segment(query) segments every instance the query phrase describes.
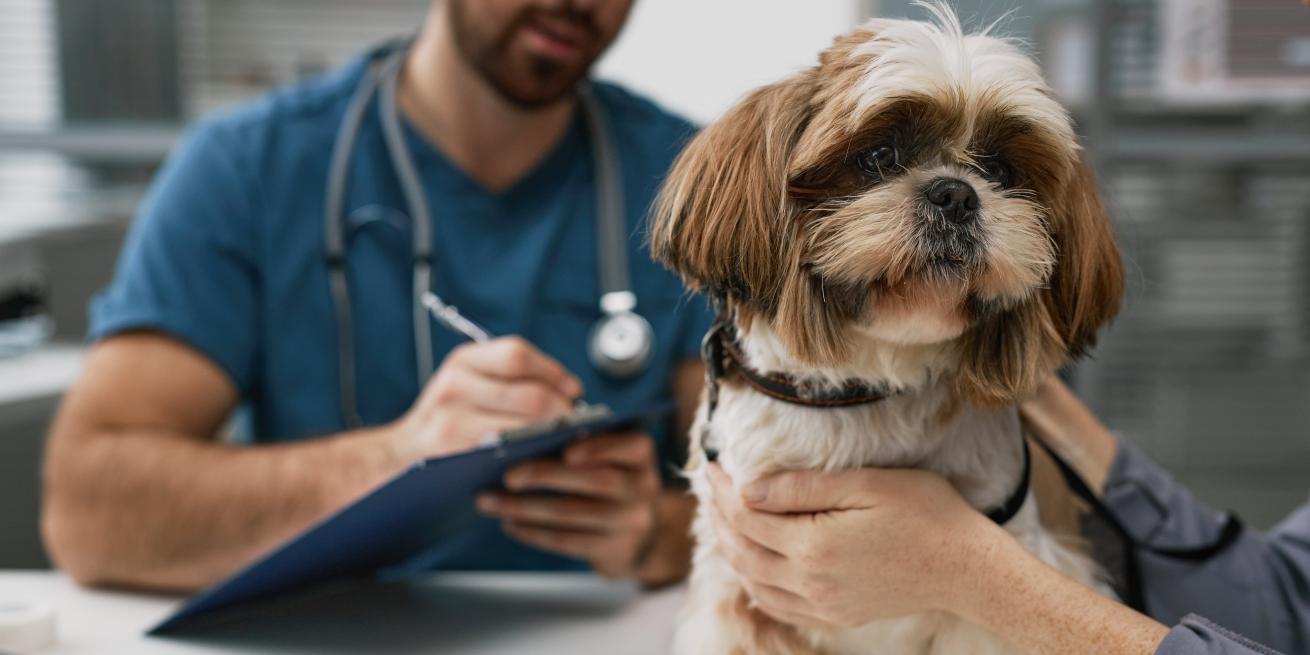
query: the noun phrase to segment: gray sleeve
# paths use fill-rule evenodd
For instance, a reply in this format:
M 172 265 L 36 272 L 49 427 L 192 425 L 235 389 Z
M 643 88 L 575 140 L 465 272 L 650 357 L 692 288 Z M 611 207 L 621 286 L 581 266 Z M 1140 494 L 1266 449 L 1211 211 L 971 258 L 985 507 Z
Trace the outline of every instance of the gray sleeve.
M 1310 653 L 1310 505 L 1305 505 L 1268 533 L 1246 530 L 1224 550 L 1204 561 L 1174 559 L 1137 547 L 1138 562 L 1147 611 L 1158 620 L 1168 625 L 1176 624 L 1189 614 L 1200 614 L 1232 630 L 1288 653 Z M 1225 515 L 1206 506 L 1130 444 L 1122 444 L 1106 483 L 1104 503 L 1138 544 L 1161 549 L 1201 548 L 1214 542 L 1223 527 Z M 1230 651 L 1203 651 L 1199 653 L 1226 653 Z
M 1277 655 L 1277 652 L 1249 640 L 1196 615 L 1189 615 L 1170 631 L 1157 650 L 1155 655 Z

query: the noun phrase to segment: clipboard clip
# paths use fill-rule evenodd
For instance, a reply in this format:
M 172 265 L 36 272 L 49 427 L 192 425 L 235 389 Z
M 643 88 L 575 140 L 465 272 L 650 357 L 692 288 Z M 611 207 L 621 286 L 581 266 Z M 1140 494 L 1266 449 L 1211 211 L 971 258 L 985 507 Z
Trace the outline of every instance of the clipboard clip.
M 604 420 L 612 416 L 613 412 L 607 405 L 578 403 L 573 413 L 565 417 L 533 423 L 519 428 L 489 435 L 484 439 L 484 447 L 492 447 L 497 449 L 496 456 L 502 458 L 505 454 L 504 447 L 508 444 L 541 436 L 563 430 L 570 429 Z

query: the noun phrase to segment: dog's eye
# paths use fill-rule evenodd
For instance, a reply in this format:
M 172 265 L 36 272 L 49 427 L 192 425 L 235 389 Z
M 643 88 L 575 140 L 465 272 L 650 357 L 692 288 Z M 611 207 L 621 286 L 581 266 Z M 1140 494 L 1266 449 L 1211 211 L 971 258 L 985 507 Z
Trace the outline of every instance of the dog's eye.
M 1009 188 L 1013 182 L 1013 173 L 1012 169 L 1006 161 L 999 157 L 993 156 L 982 160 L 979 164 L 983 174 L 986 178 L 1002 188 Z
M 860 154 L 857 163 L 860 169 L 866 174 L 875 180 L 879 180 L 893 172 L 898 164 L 898 153 L 895 147 L 890 145 L 882 145 L 870 149 Z

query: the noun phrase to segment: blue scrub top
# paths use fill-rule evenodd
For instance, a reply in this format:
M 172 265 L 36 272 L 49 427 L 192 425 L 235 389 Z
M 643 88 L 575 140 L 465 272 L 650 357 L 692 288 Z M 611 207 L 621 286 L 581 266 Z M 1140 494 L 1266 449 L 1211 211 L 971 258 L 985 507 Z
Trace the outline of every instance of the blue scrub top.
M 337 330 L 324 252 L 324 197 L 331 150 L 346 104 L 366 69 L 365 56 L 330 74 L 273 92 L 236 110 L 206 119 L 191 128 L 159 172 L 128 235 L 112 284 L 91 302 L 91 340 L 130 330 L 157 329 L 195 348 L 221 367 L 234 383 L 251 418 L 250 437 L 257 442 L 291 441 L 344 430 L 339 397 Z M 643 245 L 646 210 L 675 155 L 694 131 L 688 122 L 617 86 L 600 83 L 596 92 L 608 115 L 623 173 L 631 283 L 641 312 L 653 325 L 655 340 L 652 362 L 637 378 L 608 380 L 588 363 L 585 340 L 600 314 L 593 168 L 585 130 L 579 115 L 556 147 L 522 179 L 503 192 L 493 193 L 465 174 L 406 122 L 406 136 L 433 213 L 434 290 L 497 335 L 521 334 L 581 378 L 587 400 L 628 411 L 671 396 L 671 373 L 676 363 L 694 357 L 710 318 L 706 303 L 650 258 Z M 412 267 L 408 210 L 383 143 L 375 101 L 361 128 L 352 159 L 347 200 L 347 270 L 353 306 L 359 411 L 366 424 L 381 424 L 400 417 L 418 396 L 412 318 Z M 582 564 L 511 542 L 487 520 L 466 533 L 445 565 L 452 568 L 513 569 L 582 568 Z M 437 363 L 464 339 L 432 323 L 431 336 Z M 666 425 L 653 434 L 667 453 Z

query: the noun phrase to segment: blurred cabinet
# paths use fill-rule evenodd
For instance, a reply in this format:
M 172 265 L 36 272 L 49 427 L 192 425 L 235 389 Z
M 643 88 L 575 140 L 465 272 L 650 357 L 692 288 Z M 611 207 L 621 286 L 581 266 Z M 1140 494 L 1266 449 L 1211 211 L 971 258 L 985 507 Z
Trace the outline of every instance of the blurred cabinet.
M 46 433 L 62 395 L 80 371 L 83 355 L 81 341 L 85 336 L 87 300 L 110 278 L 126 226 L 126 218 L 107 215 L 95 220 L 48 230 L 8 243 L 7 250 L 20 249 L 34 257 L 42 271 L 51 314 L 54 318 L 56 342 L 36 352 L 0 359 L 0 568 L 43 568 L 49 564 L 39 538 L 40 471 Z
M 40 467 L 42 447 L 49 418 L 58 402 L 57 397 L 49 397 L 36 400 L 0 404 L 0 569 L 27 569 L 48 568 L 49 562 L 39 538 Z M 0 359 L 0 371 L 5 363 Z
M 89 2 L 85 0 L 56 0 L 59 40 L 59 82 L 64 122 L 73 124 L 119 122 L 175 122 L 181 119 L 178 69 L 178 36 L 175 0 L 115 0 L 111 2 Z
M 8 359 L 0 359 L 0 568 L 44 568 L 49 564 L 39 537 L 40 467 L 44 441 L 49 422 L 62 394 L 80 371 L 83 359 L 82 348 L 72 346 L 52 346 L 42 350 Z

